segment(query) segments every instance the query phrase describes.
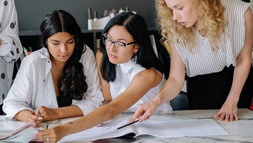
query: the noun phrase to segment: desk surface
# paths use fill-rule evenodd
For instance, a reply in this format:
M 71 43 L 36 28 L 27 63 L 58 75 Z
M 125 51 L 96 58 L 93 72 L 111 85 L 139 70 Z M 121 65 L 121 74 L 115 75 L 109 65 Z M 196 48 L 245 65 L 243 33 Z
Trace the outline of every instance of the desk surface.
M 218 124 L 226 130 L 230 135 L 226 136 L 220 136 L 200 137 L 187 137 L 177 138 L 161 139 L 149 137 L 142 138 L 143 142 L 148 143 L 148 142 L 157 143 L 162 143 L 168 141 L 176 143 L 185 143 L 183 142 L 191 143 L 202 142 L 200 143 L 219 142 L 228 143 L 249 142 L 253 142 L 253 111 L 251 111 L 247 109 L 239 109 L 238 111 L 239 117 L 239 121 L 228 122 L 220 121 L 216 119 L 215 120 Z M 167 116 L 171 116 L 176 118 L 185 119 L 193 118 L 195 119 L 208 118 L 212 118 L 212 115 L 216 114 L 219 110 L 182 110 L 180 111 L 173 111 L 172 115 L 165 115 Z
M 198 142 L 205 143 L 212 143 L 217 142 L 228 143 L 249 142 L 253 142 L 253 111 L 251 111 L 247 109 L 239 109 L 238 111 L 239 121 L 228 122 L 220 121 L 217 119 L 214 120 L 230 134 L 231 135 L 221 136 L 197 137 L 183 137 L 171 138 L 163 139 L 150 136 L 141 136 L 136 138 L 136 140 L 113 139 L 105 139 L 100 141 L 96 141 L 93 143 L 126 143 L 130 142 L 139 143 L 162 143 L 166 142 L 181 143 L 194 143 Z M 168 115 L 169 114 L 163 115 L 158 115 L 156 114 L 152 115 L 152 118 L 156 118 L 160 120 L 161 120 L 162 117 L 169 117 L 167 116 L 177 119 L 214 119 L 211 117 L 219 111 L 220 110 L 181 110 L 179 111 L 173 111 L 172 114 Z M 73 143 L 84 143 L 84 141 L 76 141 Z
M 214 120 L 230 134 L 231 135 L 221 136 L 197 137 L 183 137 L 171 138 L 163 139 L 150 136 L 143 136 L 137 137 L 134 141 L 136 143 L 162 143 L 166 142 L 181 143 L 197 143 L 195 142 L 207 143 L 212 142 L 210 143 L 217 142 L 229 143 L 248 142 L 253 142 L 253 111 L 251 111 L 247 109 L 239 109 L 238 112 L 239 117 L 239 121 L 228 122 L 220 121 L 217 119 Z M 160 115 L 162 114 L 154 114 L 153 113 L 152 118 L 156 118 L 160 120 L 164 117 L 169 117 L 177 119 L 212 119 L 212 116 L 218 112 L 218 110 L 179 110 L 177 111 L 173 111 L 172 114 Z M 123 143 L 134 142 L 131 140 L 115 139 L 117 140 L 103 140 L 96 143 L 107 143 L 112 142 Z M 83 143 L 86 141 L 74 141 L 76 142 L 71 142 L 74 143 Z

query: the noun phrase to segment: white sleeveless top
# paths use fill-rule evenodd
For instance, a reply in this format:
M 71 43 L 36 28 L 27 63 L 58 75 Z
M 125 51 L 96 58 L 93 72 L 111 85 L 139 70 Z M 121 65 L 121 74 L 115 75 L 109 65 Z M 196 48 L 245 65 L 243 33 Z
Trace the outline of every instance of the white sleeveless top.
M 109 82 L 110 86 L 110 91 L 112 99 L 116 98 L 119 95 L 127 89 L 131 82 L 134 76 L 145 69 L 145 68 L 138 64 L 134 61 L 131 60 L 125 63 L 116 65 L 116 77 L 115 81 L 111 82 Z M 140 104 L 150 101 L 153 97 L 155 97 L 158 92 L 159 92 L 165 81 L 164 77 L 163 79 L 160 83 L 160 84 L 155 87 L 151 89 L 137 102 L 129 108 L 126 112 L 135 112 L 136 110 L 137 105 Z M 172 108 L 169 102 L 162 105 L 161 105 L 157 108 L 156 112 L 163 112 L 168 113 L 172 111 Z
M 240 0 L 221 0 L 226 9 L 225 13 L 225 17 L 228 21 L 228 25 L 226 29 L 227 34 L 223 34 L 221 41 L 222 41 L 219 45 L 219 51 L 213 51 L 211 46 L 207 38 L 203 37 L 196 32 L 196 47 L 191 51 L 183 46 L 182 46 L 174 41 L 174 45 L 176 49 L 184 63 L 186 67 L 186 72 L 189 77 L 192 77 L 198 75 L 202 75 L 212 73 L 219 72 L 224 69 L 225 66 L 228 67 L 231 65 L 236 66 L 236 59 L 238 55 L 242 49 L 244 45 L 245 34 L 244 15 L 245 11 L 250 7 L 250 3 L 247 3 Z

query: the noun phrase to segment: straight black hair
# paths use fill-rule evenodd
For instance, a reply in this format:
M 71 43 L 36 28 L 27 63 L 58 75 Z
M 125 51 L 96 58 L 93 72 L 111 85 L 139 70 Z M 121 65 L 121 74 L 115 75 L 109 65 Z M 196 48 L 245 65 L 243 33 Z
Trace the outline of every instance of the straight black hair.
M 109 60 L 105 46 L 103 42 L 102 41 L 103 35 L 108 32 L 111 27 L 115 25 L 122 26 L 126 27 L 125 28 L 133 38 L 139 45 L 139 49 L 137 53 L 136 52 L 137 59 L 137 63 L 144 67 L 148 69 L 153 68 L 161 72 L 162 73 L 164 72 L 162 63 L 160 61 L 156 56 L 150 40 L 149 33 L 146 24 L 144 20 L 140 15 L 134 14 L 130 12 L 124 12 L 117 15 L 110 20 L 105 27 L 102 33 L 102 35 L 100 39 L 100 49 L 103 54 L 102 62 L 101 67 L 101 73 L 103 78 L 107 81 L 114 81 L 116 77 L 115 64 L 112 64 Z
M 65 11 L 61 10 L 56 10 L 51 12 L 50 12 L 45 18 L 40 27 L 41 33 L 41 42 L 42 46 L 48 49 L 47 42 L 48 38 L 53 35 L 59 32 L 66 32 L 72 35 L 74 35 L 75 39 L 75 46 L 73 54 L 71 56 L 66 63 L 61 73 L 58 83 L 59 92 L 60 96 L 64 96 L 70 99 L 80 100 L 83 98 L 84 94 L 87 90 L 87 85 L 86 80 L 85 82 L 86 77 L 83 72 L 83 66 L 79 61 L 81 57 L 81 55 L 85 52 L 86 48 L 84 45 L 84 43 L 82 35 L 81 30 L 75 19 L 72 15 Z

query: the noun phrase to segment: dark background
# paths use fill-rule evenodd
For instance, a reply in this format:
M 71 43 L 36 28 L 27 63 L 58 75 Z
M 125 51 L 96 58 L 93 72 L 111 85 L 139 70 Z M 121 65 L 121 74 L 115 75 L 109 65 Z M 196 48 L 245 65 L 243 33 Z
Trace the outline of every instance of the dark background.
M 116 9 L 117 11 L 121 8 L 129 7 L 130 11 L 135 10 L 139 15 L 143 16 L 149 28 L 155 28 L 155 22 L 154 20 L 155 16 L 155 4 L 154 0 L 15 0 L 16 7 L 18 14 L 19 30 L 22 31 L 35 30 L 39 30 L 40 23 L 42 22 L 47 13 L 53 10 L 62 9 L 68 12 L 73 15 L 76 19 L 82 30 L 83 29 L 87 29 L 88 9 L 90 7 L 93 11 L 98 11 L 98 18 L 101 18 L 105 9 L 109 10 Z M 38 35 L 39 33 L 34 32 Z
M 113 9 L 119 10 L 121 8 L 126 9 L 124 8 L 128 7 L 130 11 L 135 10 L 139 15 L 143 16 L 149 29 L 153 33 L 160 33 L 157 29 L 155 20 L 156 16 L 155 7 L 155 0 L 15 0 L 16 7 L 18 15 L 19 33 L 22 45 L 28 49 L 36 50 L 40 48 L 39 39 L 40 32 L 39 29 L 40 25 L 47 13 L 53 10 L 62 9 L 68 12 L 74 16 L 82 30 L 85 40 L 86 44 L 94 50 L 96 50 L 96 40 L 101 36 L 101 31 L 93 31 L 87 30 L 88 8 L 92 8 L 92 13 L 94 16 L 94 11 L 98 11 L 98 18 L 102 18 L 105 8 L 109 11 Z M 159 41 L 160 36 L 156 37 Z M 250 0 L 242 0 L 248 2 Z

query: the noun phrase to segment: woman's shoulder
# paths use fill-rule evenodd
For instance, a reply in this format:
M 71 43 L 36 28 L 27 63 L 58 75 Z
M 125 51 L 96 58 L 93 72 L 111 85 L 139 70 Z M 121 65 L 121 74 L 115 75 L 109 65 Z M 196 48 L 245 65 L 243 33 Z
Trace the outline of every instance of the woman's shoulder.
M 82 55 L 80 60 L 78 61 L 83 64 L 83 66 L 87 68 L 90 67 L 94 67 L 92 66 L 96 65 L 95 55 L 93 51 L 87 46 L 85 44 L 85 50 Z
M 25 57 L 22 61 L 23 64 L 23 62 L 26 63 L 37 63 L 38 65 L 38 61 L 40 64 L 40 61 L 45 59 L 49 59 L 49 55 L 47 50 L 46 48 L 42 48 L 38 50 L 33 52 L 29 55 Z
M 141 77 L 150 81 L 150 80 L 153 81 L 154 81 L 156 77 L 163 77 L 158 71 L 153 68 L 148 68 L 150 69 L 145 68 L 142 66 L 138 64 L 135 65 L 137 66 L 134 66 L 131 73 L 132 73 L 131 76 L 131 78 L 137 77 Z
M 160 74 L 154 69 L 145 69 L 136 74 L 136 76 L 141 76 L 146 77 L 150 79 L 151 78 L 153 78 L 157 76 L 161 76 L 161 74 Z
M 153 87 L 158 86 L 160 84 L 162 84 L 162 82 L 160 82 L 164 80 L 164 76 L 163 76 L 154 69 L 146 69 L 138 73 L 134 76 L 132 80 L 134 79 L 135 81 L 137 80 L 144 81 L 146 83 L 152 84 Z
M 102 59 L 103 55 L 103 54 L 101 50 L 97 50 L 96 55 L 96 59 Z
M 46 70 L 42 70 L 40 69 L 45 69 L 47 67 L 47 63 L 51 64 L 50 63 L 49 57 L 48 59 L 43 53 L 44 53 L 41 49 L 36 51 L 35 51 L 31 53 L 31 54 L 27 56 L 21 61 L 21 65 L 19 71 L 23 72 L 24 73 L 30 74 L 32 72 L 36 72 L 36 74 L 38 74 Z
M 245 11 L 250 5 L 250 3 L 245 2 L 241 0 L 222 0 L 222 3 L 226 9 L 226 11 L 234 13 L 237 13 L 243 10 Z
M 81 59 L 87 59 L 85 60 L 96 57 L 94 56 L 94 52 L 90 49 L 90 46 L 89 48 L 86 44 L 85 46 L 84 50 L 85 49 L 81 57 Z

